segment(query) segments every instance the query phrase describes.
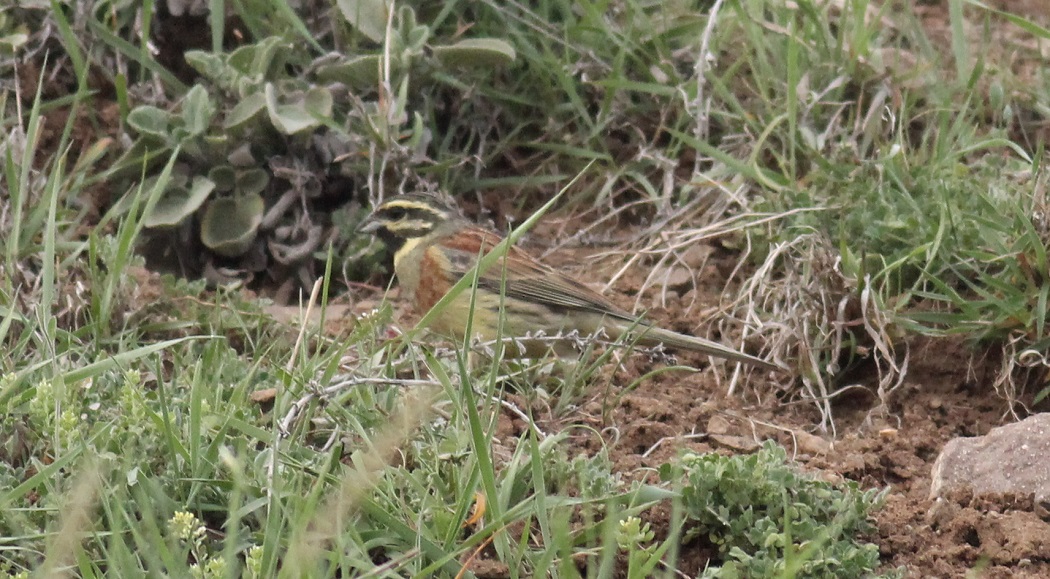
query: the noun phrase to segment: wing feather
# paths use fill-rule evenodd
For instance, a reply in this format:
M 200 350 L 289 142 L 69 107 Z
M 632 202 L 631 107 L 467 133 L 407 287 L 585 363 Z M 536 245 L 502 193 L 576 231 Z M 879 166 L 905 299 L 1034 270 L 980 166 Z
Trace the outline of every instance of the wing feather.
M 502 258 L 479 277 L 479 286 L 497 293 L 503 288 L 508 298 L 531 302 L 555 309 L 583 310 L 631 321 L 638 319 L 585 285 L 557 271 L 537 260 L 518 247 L 510 247 L 507 258 Z M 496 234 L 479 228 L 470 228 L 440 242 L 448 257 L 455 277 L 462 277 L 471 269 L 479 256 L 489 251 L 503 239 Z

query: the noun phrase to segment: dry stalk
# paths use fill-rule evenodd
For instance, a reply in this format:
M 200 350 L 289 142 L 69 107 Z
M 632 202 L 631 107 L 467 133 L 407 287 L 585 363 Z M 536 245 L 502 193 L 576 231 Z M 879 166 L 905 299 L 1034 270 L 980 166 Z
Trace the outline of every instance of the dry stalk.
M 344 475 L 338 488 L 329 495 L 307 526 L 293 537 L 284 564 L 285 568 L 295 573 L 307 574 L 315 568 L 326 546 L 338 536 L 349 522 L 352 514 L 363 497 L 372 490 L 393 454 L 404 445 L 426 416 L 436 396 L 437 388 L 412 389 L 404 397 L 399 411 L 392 415 L 386 427 L 379 431 L 371 441 L 370 446 L 351 470 Z
M 816 233 L 807 233 L 772 247 L 767 258 L 754 275 L 742 284 L 737 301 L 745 304 L 748 315 L 761 311 L 771 322 L 762 326 L 766 346 L 772 350 L 774 361 L 781 363 L 792 360 L 801 384 L 797 394 L 817 407 L 821 415 L 820 429 L 836 433 L 831 404 L 833 398 L 858 385 L 834 383 L 842 371 L 837 362 L 840 353 L 849 347 L 852 337 L 860 333 L 870 341 L 870 351 L 877 373 L 876 393 L 883 405 L 887 402 L 889 394 L 901 385 L 908 369 L 909 353 L 905 344 L 902 361 L 898 361 L 898 345 L 891 339 L 892 313 L 883 307 L 870 287 L 870 279 L 858 280 L 849 278 L 843 273 L 835 249 L 825 237 Z
M 44 561 L 37 576 L 49 579 L 71 577 L 75 576 L 76 553 L 81 540 L 90 533 L 95 518 L 94 513 L 100 487 L 100 474 L 98 466 L 93 460 L 86 460 L 80 470 L 61 510 L 57 533 L 49 541 Z
M 1021 420 L 1022 416 L 1030 414 L 1030 410 L 1020 399 L 1024 392 L 1025 386 L 1033 372 L 1041 374 L 1050 369 L 1050 360 L 1046 352 L 1030 349 L 1020 349 L 1031 342 L 1031 336 L 1022 331 L 1013 331 L 1002 346 L 1001 367 L 995 379 L 994 386 L 996 393 L 1007 401 L 1007 412 L 1012 419 L 1016 421 Z M 1017 411 L 1018 407 L 1023 411 L 1019 415 Z

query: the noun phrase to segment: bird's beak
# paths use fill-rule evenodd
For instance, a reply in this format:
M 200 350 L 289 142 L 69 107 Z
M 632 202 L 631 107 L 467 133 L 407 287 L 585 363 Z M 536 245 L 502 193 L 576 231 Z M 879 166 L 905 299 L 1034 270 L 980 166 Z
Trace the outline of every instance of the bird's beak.
M 368 233 L 374 233 L 380 229 L 381 225 L 378 221 L 373 220 L 373 216 L 369 216 L 359 225 L 357 229 L 357 233 L 361 234 Z

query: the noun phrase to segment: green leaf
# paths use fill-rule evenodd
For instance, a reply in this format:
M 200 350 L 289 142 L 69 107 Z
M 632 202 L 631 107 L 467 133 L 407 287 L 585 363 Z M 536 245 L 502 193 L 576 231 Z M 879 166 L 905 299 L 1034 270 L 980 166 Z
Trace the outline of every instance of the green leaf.
M 337 0 L 337 5 L 344 18 L 360 32 L 370 39 L 378 43 L 382 42 L 385 37 L 387 23 L 390 12 L 393 8 L 393 3 L 387 0 Z
M 178 186 L 168 189 L 157 202 L 153 209 L 143 219 L 143 225 L 148 228 L 169 227 L 174 227 L 198 209 L 215 189 L 215 183 L 209 179 L 199 176 L 194 178 L 190 188 Z
M 137 132 L 141 134 L 160 137 L 166 139 L 170 136 L 171 122 L 172 116 L 168 111 L 149 105 L 145 105 L 134 108 L 128 115 L 127 121 Z
M 318 126 L 319 122 L 302 103 L 298 103 L 282 105 L 277 102 L 276 89 L 272 83 L 267 83 L 265 87 L 265 94 L 267 109 L 272 125 L 284 134 L 291 135 Z
M 395 25 L 399 33 L 396 37 L 402 45 L 398 50 L 403 50 L 410 54 L 421 54 L 430 36 L 430 28 L 425 25 L 417 25 L 416 15 L 413 9 L 408 6 L 402 6 L 398 11 L 398 16 Z
M 341 82 L 359 88 L 374 86 L 379 82 L 380 74 L 380 55 L 364 55 L 342 62 L 319 66 L 316 72 L 317 81 L 326 82 Z
M 1033 404 L 1037 404 L 1043 400 L 1047 398 L 1048 395 L 1050 395 L 1050 387 L 1046 387 L 1036 394 L 1036 395 L 1033 399 Z
M 195 85 L 186 95 L 182 107 L 182 117 L 185 130 L 192 136 L 200 135 L 207 131 L 215 112 L 215 108 L 210 99 L 207 91 L 202 85 Z
M 229 65 L 240 73 L 260 79 L 268 77 L 282 48 L 291 48 L 281 37 L 271 36 L 256 43 L 240 47 L 232 52 L 229 57 Z
M 210 203 L 205 210 L 201 225 L 201 240 L 204 245 L 216 253 L 226 257 L 238 257 L 247 251 L 255 240 L 265 207 L 262 197 L 256 194 L 251 194 L 217 199 Z
M 188 64 L 207 79 L 215 81 L 227 74 L 227 64 L 222 56 L 214 53 L 197 50 L 185 51 L 185 59 Z
M 269 176 L 267 172 L 262 169 L 255 168 L 243 171 L 236 176 L 236 181 L 235 190 L 239 196 L 244 195 L 252 195 L 261 193 L 265 189 L 269 182 Z
M 233 129 L 240 128 L 256 117 L 266 108 L 267 104 L 266 97 L 261 93 L 256 92 L 249 95 L 238 103 L 234 107 L 227 116 L 224 125 L 224 129 Z
M 247 75 L 251 74 L 258 50 L 258 44 L 249 44 L 239 47 L 229 54 L 228 59 L 228 63 L 231 68 L 240 73 Z
M 214 182 L 217 190 L 224 192 L 232 191 L 236 185 L 237 175 L 234 169 L 227 164 L 213 166 L 209 171 L 208 178 Z
M 307 110 L 303 105 L 298 103 L 285 105 L 271 105 L 268 102 L 268 109 L 271 121 L 278 130 L 287 135 L 292 135 L 317 126 L 319 124 Z
M 433 47 L 433 54 L 441 63 L 452 66 L 479 67 L 495 67 L 504 66 L 513 62 L 517 56 L 513 47 L 505 41 L 493 38 L 477 38 L 463 40 L 452 45 Z
M 405 47 L 411 54 L 421 54 L 427 42 L 430 38 L 431 34 L 430 28 L 425 25 L 411 27 L 405 37 Z
M 333 109 L 333 105 L 334 99 L 331 91 L 324 87 L 314 87 L 307 91 L 303 100 L 303 105 L 306 110 L 316 117 L 331 117 Z

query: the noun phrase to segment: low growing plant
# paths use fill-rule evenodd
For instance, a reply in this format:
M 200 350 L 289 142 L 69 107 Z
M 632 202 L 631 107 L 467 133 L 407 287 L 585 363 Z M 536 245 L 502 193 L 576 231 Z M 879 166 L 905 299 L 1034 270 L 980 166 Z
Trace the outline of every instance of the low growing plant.
M 684 542 L 703 534 L 721 555 L 721 564 L 708 566 L 704 577 L 824 577 L 845 578 L 870 576 L 880 562 L 877 545 L 858 541 L 857 536 L 872 531 L 867 514 L 882 503 L 884 492 L 860 490 L 854 481 L 840 486 L 805 475 L 787 461 L 785 449 L 768 441 L 759 451 L 752 455 L 727 457 L 712 453 L 703 455 L 685 454 L 678 465 L 663 465 L 660 473 L 665 480 L 680 481 L 685 518 L 695 524 L 684 536 Z
M 427 24 L 418 22 L 411 7 L 395 8 L 383 1 L 338 4 L 346 34 L 361 38 L 360 46 L 328 48 L 332 51 L 318 56 L 281 34 L 250 41 L 231 51 L 189 50 L 184 59 L 202 78 L 172 107 L 143 104 L 130 110 L 126 122 L 138 138 L 109 174 L 133 180 L 165 155 L 177 150 L 179 163 L 159 202 L 145 218 L 146 227 L 169 235 L 189 271 L 202 270 L 243 280 L 263 271 L 284 270 L 303 281 L 315 276 L 309 268 L 329 235 L 332 209 L 346 206 L 364 186 L 373 199 L 386 189 L 416 178 L 410 169 L 434 163 L 428 156 L 432 122 L 426 120 L 426 98 L 412 89 L 436 73 L 469 80 L 469 69 L 486 71 L 514 61 L 516 53 L 509 43 L 495 38 L 473 38 L 444 43 Z

